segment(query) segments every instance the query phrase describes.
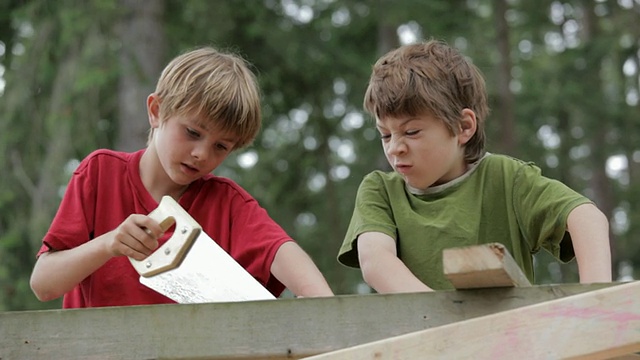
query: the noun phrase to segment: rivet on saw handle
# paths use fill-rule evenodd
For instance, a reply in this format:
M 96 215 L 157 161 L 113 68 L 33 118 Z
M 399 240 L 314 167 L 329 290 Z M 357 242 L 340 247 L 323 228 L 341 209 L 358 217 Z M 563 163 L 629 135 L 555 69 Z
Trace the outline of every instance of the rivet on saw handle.
M 161 246 L 149 256 L 141 261 L 130 258 L 129 259 L 135 269 L 141 276 L 148 277 L 173 269 L 179 266 L 197 237 L 198 237 L 201 231 L 200 225 L 170 196 L 164 196 L 161 200 L 158 207 L 149 214 L 150 217 L 160 223 L 161 228 L 166 231 L 175 223 L 177 229 L 171 237 Z

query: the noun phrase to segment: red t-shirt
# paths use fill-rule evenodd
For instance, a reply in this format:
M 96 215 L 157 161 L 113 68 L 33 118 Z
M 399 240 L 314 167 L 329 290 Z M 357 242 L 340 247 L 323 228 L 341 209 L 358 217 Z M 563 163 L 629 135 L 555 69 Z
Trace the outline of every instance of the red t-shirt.
M 51 249 L 62 250 L 74 248 L 116 228 L 131 214 L 148 214 L 159 205 L 144 187 L 139 174 L 139 163 L 144 150 L 133 153 L 98 150 L 91 154 L 81 162 L 70 181 L 57 213 L 45 237 L 38 255 Z M 253 197 L 230 179 L 207 175 L 191 184 L 179 200 L 179 204 L 201 225 L 202 229 L 275 296 L 279 296 L 285 287 L 270 274 L 271 265 L 277 251 L 282 244 L 292 240 L 279 225 L 275 223 Z M 119 256 L 111 259 L 64 296 L 63 308 L 135 305 L 169 303 L 175 302 L 139 283 L 139 276 L 127 257 Z M 165 234 L 160 244 L 166 242 L 171 234 Z

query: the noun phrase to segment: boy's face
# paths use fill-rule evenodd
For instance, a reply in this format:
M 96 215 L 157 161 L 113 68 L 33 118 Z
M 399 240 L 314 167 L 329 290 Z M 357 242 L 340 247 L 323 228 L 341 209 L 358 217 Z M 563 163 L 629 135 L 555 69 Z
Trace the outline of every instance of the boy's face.
M 210 173 L 222 163 L 234 148 L 237 142 L 236 137 L 232 134 L 214 129 L 206 129 L 198 125 L 197 118 L 188 116 L 173 116 L 161 122 L 152 120 L 151 124 L 154 128 L 153 143 L 162 167 L 173 182 L 179 185 L 187 185 L 205 175 Z
M 443 184 L 460 176 L 465 172 L 467 167 L 464 158 L 464 145 L 468 140 L 468 131 L 461 131 L 456 135 L 452 135 L 443 122 L 429 115 L 420 115 L 422 116 L 377 119 L 376 126 L 381 135 L 383 148 L 388 161 L 395 171 L 402 175 L 406 183 L 414 188 L 423 190 L 435 185 Z

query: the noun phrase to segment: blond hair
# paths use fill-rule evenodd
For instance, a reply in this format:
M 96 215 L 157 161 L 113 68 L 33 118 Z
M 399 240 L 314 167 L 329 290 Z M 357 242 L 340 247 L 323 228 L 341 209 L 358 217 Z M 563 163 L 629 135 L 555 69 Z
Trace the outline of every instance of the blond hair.
M 402 46 L 383 55 L 374 65 L 364 100 L 364 109 L 378 119 L 386 117 L 417 116 L 424 114 L 429 114 L 444 122 L 453 136 L 458 131 L 463 109 L 468 108 L 475 113 L 477 121 L 477 131 L 465 146 L 465 161 L 472 164 L 484 154 L 485 141 L 484 122 L 489 112 L 484 79 L 479 70 L 459 52 L 440 41 L 431 40 L 427 42 Z
M 164 69 L 158 81 L 155 92 L 159 100 L 159 113 L 162 121 L 173 116 L 189 115 L 197 118 L 200 126 L 230 132 L 239 138 L 234 148 L 241 148 L 251 143 L 255 138 L 261 126 L 261 115 L 260 92 L 255 75 L 249 68 L 249 64 L 240 56 L 229 53 L 224 53 L 210 47 L 203 47 L 185 53 L 173 59 Z M 150 140 L 154 133 L 149 133 Z

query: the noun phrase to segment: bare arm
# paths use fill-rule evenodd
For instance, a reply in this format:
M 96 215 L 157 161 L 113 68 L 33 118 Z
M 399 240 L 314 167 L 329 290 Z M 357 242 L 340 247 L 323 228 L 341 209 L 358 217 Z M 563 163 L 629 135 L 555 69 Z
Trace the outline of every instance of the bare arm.
M 47 301 L 55 299 L 65 294 L 114 256 L 130 256 L 140 261 L 152 253 L 158 245 L 157 238 L 161 236 L 163 232 L 158 223 L 144 215 L 131 215 L 117 228 L 75 248 L 61 251 L 53 251 L 42 254 L 37 260 L 31 275 L 30 285 L 37 298 L 42 301 Z
M 289 241 L 280 246 L 276 254 L 271 267 L 271 273 L 293 293 L 297 296 L 306 297 L 313 297 L 332 296 L 333 293 L 323 276 L 310 257 L 306 254 L 302 248 L 293 241 Z
M 365 282 L 373 288 L 379 293 L 422 292 L 433 290 L 420 281 L 406 266 L 397 256 L 396 244 L 393 238 L 385 234 L 378 232 L 368 232 L 360 235 L 357 242 L 360 265 Z
M 609 225 L 606 217 L 594 204 L 583 204 L 572 210 L 567 219 L 567 228 L 571 236 L 578 266 L 580 283 L 612 282 L 611 259 L 609 233 Z

